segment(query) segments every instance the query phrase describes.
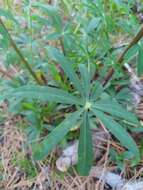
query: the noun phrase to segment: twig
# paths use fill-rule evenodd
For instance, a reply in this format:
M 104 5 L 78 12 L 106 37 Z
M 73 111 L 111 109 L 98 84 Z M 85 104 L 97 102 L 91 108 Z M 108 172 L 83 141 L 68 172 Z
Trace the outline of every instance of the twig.
M 127 47 L 120 56 L 117 61 L 118 63 L 122 63 L 125 55 L 130 48 L 134 46 L 134 45 L 138 43 L 138 42 L 143 36 L 143 25 L 140 30 L 137 34 L 132 40 Z M 109 71 L 102 84 L 104 87 L 106 85 L 113 75 L 115 71 L 112 67 Z

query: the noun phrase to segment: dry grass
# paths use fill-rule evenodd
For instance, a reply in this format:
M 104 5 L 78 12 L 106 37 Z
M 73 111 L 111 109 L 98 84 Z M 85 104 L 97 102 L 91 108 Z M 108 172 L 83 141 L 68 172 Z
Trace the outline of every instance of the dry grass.
M 55 158 L 54 152 L 46 161 L 40 162 L 33 162 L 31 155 L 31 151 L 25 147 L 26 141 L 26 137 L 24 134 L 23 129 L 16 125 L 24 122 L 21 117 L 14 117 L 8 114 L 5 104 L 2 109 L 6 114 L 7 118 L 5 122 L 0 126 L 3 132 L 0 138 L 0 150 L 1 154 L 0 167 L 0 171 L 2 178 L 0 182 L 0 190 L 104 190 L 111 189 L 104 186 L 102 182 L 98 180 L 93 177 L 80 177 L 76 172 L 74 168 L 73 168 L 71 173 L 59 174 L 56 170 L 53 161 Z M 98 166 L 102 166 L 103 170 L 102 172 L 103 176 L 107 168 L 112 171 L 117 167 L 113 164 L 109 163 L 109 151 L 110 147 L 114 147 L 118 153 L 124 151 L 124 148 L 120 147 L 118 143 L 109 138 L 104 147 L 104 152 L 101 159 L 95 164 Z M 139 179 L 142 174 L 143 170 L 143 163 L 141 160 L 140 165 L 133 170 L 127 162 L 124 172 L 123 170 L 121 175 L 131 180 Z M 32 163 L 36 172 L 35 177 L 30 174 L 27 175 L 27 171 L 22 169 L 18 162 L 25 159 Z M 104 129 L 104 126 L 101 127 Z
M 59 175 L 56 170 L 52 167 L 53 163 L 49 163 L 50 161 L 42 162 L 34 162 L 31 156 L 28 156 L 28 151 L 24 147 L 26 140 L 23 130 L 16 126 L 16 123 L 21 121 L 23 118 L 13 118 L 10 116 L 1 127 L 3 129 L 3 133 L 0 139 L 1 139 L 0 147 L 1 153 L 1 158 L 0 171 L 3 178 L 0 184 L 0 190 L 106 190 L 111 188 L 104 187 L 103 182 L 99 181 L 93 177 L 79 177 L 74 168 L 73 168 L 72 172 L 72 176 L 70 173 L 66 173 L 66 175 Z M 115 167 L 108 163 L 109 151 L 110 146 L 113 146 L 120 151 L 122 151 L 121 147 L 115 142 L 109 139 L 106 145 L 106 150 L 104 154 L 101 159 L 97 162 L 97 166 L 102 166 L 103 170 L 103 175 L 107 168 L 112 171 Z M 16 161 L 20 159 L 27 159 L 31 160 L 34 166 L 37 174 L 33 177 L 27 175 L 26 171 L 20 168 Z M 126 170 L 121 174 L 131 179 L 135 179 L 139 178 L 142 174 L 143 168 L 141 163 L 133 172 L 127 164 Z M 52 157 L 51 162 L 53 161 Z
M 65 175 L 61 176 L 55 171 L 51 169 L 48 165 L 43 162 L 34 162 L 35 169 L 37 173 L 35 177 L 28 177 L 25 171 L 20 168 L 16 161 L 20 158 L 21 159 L 27 159 L 27 151 L 24 147 L 26 140 L 24 133 L 21 129 L 16 126 L 17 121 L 19 122 L 22 118 L 12 118 L 10 115 L 4 124 L 0 126 L 3 131 L 1 138 L 0 148 L 1 152 L 1 159 L 0 172 L 3 179 L 1 180 L 0 187 L 1 190 L 37 190 L 81 190 L 104 190 L 103 184 L 92 177 L 82 177 L 78 176 L 75 170 L 73 169 L 72 175 L 68 173 Z M 108 155 L 108 151 L 103 157 L 107 159 Z M 30 156 L 29 159 L 33 160 Z M 108 147 L 109 150 L 109 144 Z

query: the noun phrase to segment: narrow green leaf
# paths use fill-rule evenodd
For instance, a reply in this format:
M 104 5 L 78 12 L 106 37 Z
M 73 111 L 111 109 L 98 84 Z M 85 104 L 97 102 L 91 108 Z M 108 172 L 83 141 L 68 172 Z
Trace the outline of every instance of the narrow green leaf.
M 70 104 L 70 105 L 74 104 L 81 105 L 82 103 L 82 101 L 78 98 L 67 92 L 60 89 L 55 88 L 46 86 L 42 86 L 34 85 L 35 86 L 30 85 L 26 85 L 15 89 L 11 92 L 8 95 L 9 98 L 14 97 L 19 98 L 36 99 L 42 101 L 48 101 L 58 103 Z
M 80 175 L 85 176 L 87 176 L 88 175 L 92 165 L 93 158 L 92 141 L 91 130 L 89 124 L 89 117 L 87 112 L 84 112 L 83 117 L 83 122 L 80 128 L 80 136 L 79 140 L 78 155 L 78 163 L 77 167 Z
M 35 2 L 37 3 L 33 3 L 32 6 L 40 9 L 50 17 L 52 21 L 52 23 L 51 23 L 54 28 L 55 26 L 56 31 L 58 32 L 62 31 L 62 21 L 60 15 L 58 14 L 58 10 L 54 7 L 50 5 L 45 5 L 39 2 Z
M 88 25 L 86 29 L 88 33 L 90 32 L 94 32 L 92 31 L 95 30 L 98 26 L 101 20 L 101 18 L 99 17 L 98 17 L 91 19 L 91 20 Z
M 104 89 L 100 82 L 94 82 L 92 85 L 91 95 L 90 96 L 93 101 L 97 100 L 103 92 L 104 90 Z
M 52 33 L 47 36 L 46 37 L 47 40 L 56 40 L 62 37 L 62 34 L 57 32 L 53 32 L 55 33 Z
M 40 16 L 39 14 L 32 14 L 31 17 L 32 21 L 36 21 L 40 27 L 41 24 L 41 26 L 44 25 L 50 25 L 51 23 L 48 19 L 43 17 L 44 16 Z
M 122 101 L 124 102 L 125 101 L 130 101 L 132 98 L 131 92 L 128 88 L 124 88 L 122 89 L 117 93 L 115 97 L 117 99 L 115 100 Z
M 0 23 L 0 47 L 1 47 L 5 49 L 7 49 L 9 46 L 9 37 L 2 25 Z
M 122 145 L 128 149 L 134 154 L 136 161 L 139 161 L 140 157 L 140 154 L 137 146 L 134 140 L 133 139 L 121 125 L 113 120 L 112 117 L 108 116 L 102 112 L 93 108 L 92 110 L 93 112 L 97 117 L 110 132 L 120 141 Z
M 139 78 L 143 73 L 143 49 L 140 45 L 139 47 L 138 56 L 137 67 L 137 71 Z
M 57 48 L 49 47 L 48 50 L 49 55 L 51 59 L 52 59 L 58 63 L 60 64 L 67 76 L 73 84 L 76 89 L 81 93 L 82 93 L 82 89 L 80 83 L 80 81 L 73 69 L 71 61 L 64 56 Z
M 82 113 L 82 110 L 75 112 L 68 115 L 65 120 L 56 127 L 41 143 L 37 144 L 37 143 L 32 146 L 33 148 L 33 155 L 35 160 L 40 160 L 47 156 L 50 152 L 64 137 L 69 131 L 71 128 L 75 127 L 76 124 Z
M 108 99 L 106 100 L 100 100 L 96 102 L 95 103 L 93 107 L 104 112 L 106 112 L 112 115 L 123 119 L 133 124 L 138 125 L 139 123 L 139 122 L 134 114 L 128 111 L 121 106 L 122 105 L 113 100 Z
M 134 57 L 135 57 L 138 52 L 138 50 L 139 46 L 137 45 L 133 45 L 135 46 L 131 47 L 125 55 L 124 60 L 124 62 L 128 62 Z
M 84 64 L 80 64 L 79 67 L 81 77 L 81 81 L 83 88 L 85 96 L 88 97 L 89 96 L 90 88 L 90 76 L 89 72 L 87 68 Z

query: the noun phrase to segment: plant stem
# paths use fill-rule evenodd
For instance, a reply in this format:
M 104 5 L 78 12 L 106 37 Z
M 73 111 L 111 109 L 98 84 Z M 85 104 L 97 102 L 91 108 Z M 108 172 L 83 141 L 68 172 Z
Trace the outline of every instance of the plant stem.
M 64 47 L 63 38 L 61 36 L 60 40 L 60 44 L 62 49 L 63 54 L 66 55 L 65 48 Z
M 118 63 L 122 63 L 125 55 L 130 48 L 134 46 L 134 45 L 138 43 L 138 42 L 143 36 L 143 25 L 137 34 L 132 40 L 127 47 L 120 56 L 117 61 Z M 109 80 L 110 80 L 113 75 L 115 71 L 113 68 L 111 68 L 108 73 L 103 82 L 102 85 L 105 86 Z
M 11 45 L 17 53 L 23 63 L 23 64 L 27 69 L 31 75 L 39 85 L 43 85 L 44 83 L 41 81 L 40 80 L 32 69 L 30 65 L 26 59 L 24 57 L 22 53 L 19 48 L 18 48 L 16 44 L 9 33 L 2 20 L 1 19 L 0 17 L 0 24 L 3 28 L 8 36 L 9 40 Z

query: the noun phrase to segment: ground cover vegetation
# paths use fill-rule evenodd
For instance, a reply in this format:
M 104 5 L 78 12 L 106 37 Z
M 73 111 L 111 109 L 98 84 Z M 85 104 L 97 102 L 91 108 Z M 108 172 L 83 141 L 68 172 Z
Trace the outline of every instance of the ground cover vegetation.
M 8 0 L 1 3 L 0 14 L 0 71 L 1 75 L 0 84 L 0 100 L 7 105 L 8 109 L 5 114 L 2 110 L 1 123 L 5 121 L 6 115 L 13 115 L 10 117 L 20 117 L 16 123 L 18 130 L 22 130 L 26 140 L 23 144 L 23 148 L 25 152 L 30 151 L 30 158 L 25 158 L 21 150 L 18 154 L 12 161 L 14 165 L 17 165 L 25 171 L 28 178 L 36 177 L 37 173 L 34 163 L 40 160 L 48 164 L 52 154 L 52 166 L 54 171 L 55 165 L 55 161 L 58 156 L 58 151 L 63 149 L 76 140 L 79 139 L 78 152 L 78 161 L 74 169 L 82 176 L 88 176 L 92 166 L 96 164 L 92 140 L 92 130 L 96 130 L 100 129 L 109 133 L 112 142 L 118 146 L 110 146 L 108 158 L 108 162 L 114 164 L 118 170 L 123 170 L 128 162 L 130 168 L 136 168 L 140 165 L 142 157 L 142 141 L 140 137 L 143 131 L 141 119 L 142 115 L 141 105 L 137 111 L 141 98 L 142 94 L 143 54 L 143 41 L 142 43 L 143 30 L 141 24 L 143 20 L 143 1 L 101 0 L 89 0 L 73 1 L 69 0 L 51 1 L 39 0 L 41 1 L 12 1 Z M 4 130 L 2 127 L 1 133 L 2 135 Z

